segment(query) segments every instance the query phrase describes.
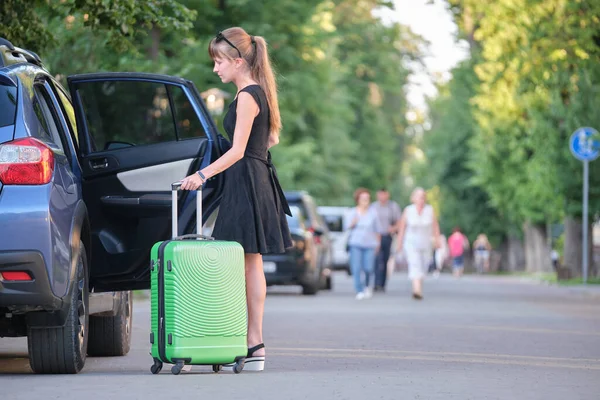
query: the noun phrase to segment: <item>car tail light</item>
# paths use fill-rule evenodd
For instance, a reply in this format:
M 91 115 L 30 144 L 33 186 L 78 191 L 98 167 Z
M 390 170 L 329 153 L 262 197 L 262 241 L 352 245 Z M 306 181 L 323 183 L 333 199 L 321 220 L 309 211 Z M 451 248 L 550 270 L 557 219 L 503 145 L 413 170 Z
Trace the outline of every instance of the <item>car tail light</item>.
M 0 181 L 5 185 L 38 185 L 48 183 L 51 179 L 54 167 L 54 155 L 50 148 L 40 141 L 33 138 L 20 139 L 0 145 Z
M 313 238 L 315 243 L 317 244 L 321 244 L 321 239 L 320 235 L 315 234 L 315 229 L 311 227 L 307 230 L 312 234 L 313 234 Z
M 5 281 L 31 281 L 32 279 L 31 275 L 27 272 L 23 271 L 5 271 L 0 273 L 0 274 Z

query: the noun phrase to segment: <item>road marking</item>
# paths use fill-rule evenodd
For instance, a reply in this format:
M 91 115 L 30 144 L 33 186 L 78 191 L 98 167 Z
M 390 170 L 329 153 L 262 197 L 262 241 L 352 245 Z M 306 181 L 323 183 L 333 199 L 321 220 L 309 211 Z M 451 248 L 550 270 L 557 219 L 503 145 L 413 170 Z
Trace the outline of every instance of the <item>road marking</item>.
M 578 365 L 577 362 L 588 363 L 599 363 L 600 360 L 582 359 L 564 359 L 548 357 L 538 357 L 503 355 L 479 355 L 475 354 L 469 358 L 470 353 L 448 353 L 422 352 L 421 356 L 417 354 L 413 355 L 389 354 L 392 353 L 403 353 L 398 351 L 382 350 L 348 349 L 312 349 L 270 348 L 269 354 L 278 357 L 303 357 L 326 358 L 349 359 L 378 359 L 401 360 L 428 361 L 435 361 L 449 363 L 459 363 L 505 365 L 514 365 L 536 367 L 544 367 L 589 370 L 600 370 L 600 364 L 593 365 L 589 364 Z M 358 353 L 385 353 L 383 354 L 356 354 Z M 551 362 L 552 361 L 569 361 L 569 363 Z M 335 354 L 339 352 L 344 352 L 348 354 Z M 420 353 L 418 352 L 404 352 L 407 353 Z M 320 352 L 310 352 L 315 350 Z M 520 357 L 522 360 L 515 359 Z M 531 360 L 525 360 L 527 358 Z
M 334 353 L 338 352 L 353 353 L 374 353 L 397 354 L 432 356 L 458 356 L 462 357 L 501 358 L 517 358 L 542 361 L 560 361 L 579 362 L 600 363 L 600 359 L 576 358 L 567 358 L 540 356 L 533 356 L 506 354 L 482 353 L 454 352 L 411 351 L 407 350 L 378 349 L 334 348 L 303 348 L 297 347 L 293 348 L 289 347 L 269 347 L 269 350 L 280 351 L 293 351 L 302 352 L 306 351 L 317 352 L 329 352 Z
M 487 330 L 490 331 L 506 331 L 513 332 L 534 333 L 557 334 L 577 335 L 590 336 L 600 336 L 600 332 L 570 331 L 572 330 L 560 330 L 541 328 L 523 328 L 515 327 L 493 326 L 481 326 L 473 325 L 469 326 L 459 325 L 443 325 L 436 327 L 442 328 Z

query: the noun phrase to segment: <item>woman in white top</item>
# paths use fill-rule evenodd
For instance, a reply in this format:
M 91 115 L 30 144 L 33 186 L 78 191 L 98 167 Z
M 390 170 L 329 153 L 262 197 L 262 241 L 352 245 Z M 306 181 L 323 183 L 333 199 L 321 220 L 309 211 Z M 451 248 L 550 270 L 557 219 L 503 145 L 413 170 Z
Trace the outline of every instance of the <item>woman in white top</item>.
M 422 283 L 432 257 L 432 250 L 433 244 L 438 249 L 440 232 L 438 223 L 432 206 L 426 203 L 426 194 L 423 188 L 418 187 L 411 193 L 411 205 L 405 208 L 399 223 L 398 252 L 404 251 L 409 270 L 409 277 L 412 281 L 413 294 L 413 298 L 418 300 L 422 299 Z

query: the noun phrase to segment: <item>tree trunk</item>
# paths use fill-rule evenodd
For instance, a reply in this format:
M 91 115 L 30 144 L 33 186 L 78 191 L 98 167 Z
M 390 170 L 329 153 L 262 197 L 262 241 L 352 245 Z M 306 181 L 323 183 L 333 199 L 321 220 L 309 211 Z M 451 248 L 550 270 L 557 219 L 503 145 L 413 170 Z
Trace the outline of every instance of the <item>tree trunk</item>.
M 525 235 L 525 250 L 526 268 L 527 272 L 552 272 L 553 270 L 551 259 L 551 250 L 547 240 L 546 224 L 533 224 L 528 222 L 525 223 L 523 228 Z
M 526 263 L 524 246 L 522 241 L 518 238 L 513 236 L 508 236 L 502 244 L 499 250 L 501 255 L 499 270 L 509 272 L 520 271 L 524 271 Z
M 160 39 L 161 31 L 159 27 L 155 25 L 154 24 L 150 32 L 151 42 L 151 46 L 149 50 L 149 57 L 152 61 L 156 61 L 158 60 L 160 45 Z
M 583 245 L 582 224 L 581 219 L 577 219 L 567 216 L 565 219 L 565 236 L 563 258 L 562 267 L 566 270 L 563 276 L 558 276 L 567 279 L 577 277 L 582 277 L 583 273 L 582 247 Z M 588 277 L 595 277 L 594 265 L 592 257 L 592 227 L 590 226 L 588 230 Z

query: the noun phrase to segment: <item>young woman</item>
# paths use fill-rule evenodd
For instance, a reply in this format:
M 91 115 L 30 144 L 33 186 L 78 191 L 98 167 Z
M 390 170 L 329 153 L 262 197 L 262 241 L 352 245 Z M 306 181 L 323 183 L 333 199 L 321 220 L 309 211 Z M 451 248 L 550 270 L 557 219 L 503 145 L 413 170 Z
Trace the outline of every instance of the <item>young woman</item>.
M 440 232 L 438 223 L 432 206 L 426 203 L 426 192 L 421 188 L 416 188 L 411 195 L 411 205 L 405 208 L 399 223 L 398 252 L 404 251 L 408 263 L 409 273 L 409 279 L 412 280 L 413 298 L 420 301 L 423 298 L 422 293 L 422 284 L 430 262 L 432 258 L 432 244 L 438 249 L 440 240 Z
M 217 160 L 200 171 L 185 178 L 182 183 L 182 189 L 195 190 L 212 176 L 225 171 L 225 183 L 220 209 L 213 232 L 215 239 L 239 242 L 243 246 L 245 253 L 245 262 L 248 314 L 248 351 L 244 370 L 263 371 L 265 362 L 265 353 L 262 331 L 266 284 L 263 268 L 262 254 L 281 253 L 293 246 L 285 214 L 290 214 L 289 208 L 277 179 L 268 149 L 278 143 L 281 123 L 278 105 L 276 83 L 269 59 L 265 40 L 258 36 L 251 36 L 241 28 L 235 27 L 219 33 L 209 44 L 209 53 L 214 62 L 214 70 L 224 83 L 233 82 L 237 88 L 237 96 L 231 104 L 224 118 L 224 128 L 232 139 L 232 147 Z
M 376 211 L 370 207 L 370 195 L 369 191 L 363 188 L 359 188 L 355 192 L 354 196 L 356 207 L 350 210 L 346 216 L 345 226 L 349 232 L 348 240 L 349 254 L 349 263 L 353 277 L 357 300 L 361 300 L 372 296 L 372 290 L 370 286 L 370 279 L 373 273 L 376 255 L 380 247 L 381 237 L 380 233 L 381 229 L 379 220 Z M 362 276 L 364 273 L 364 281 Z
M 478 273 L 489 272 L 490 264 L 490 253 L 492 249 L 491 245 L 486 234 L 480 233 L 477 238 L 473 244 L 475 262 Z

